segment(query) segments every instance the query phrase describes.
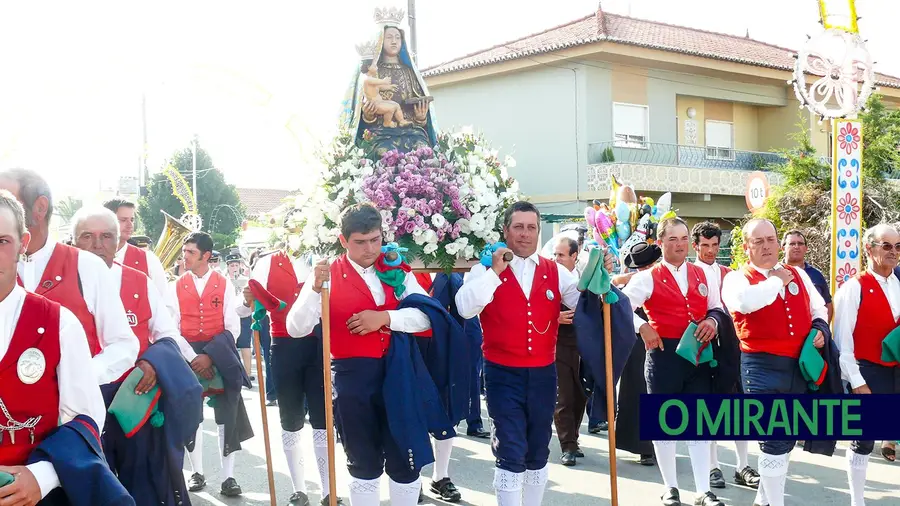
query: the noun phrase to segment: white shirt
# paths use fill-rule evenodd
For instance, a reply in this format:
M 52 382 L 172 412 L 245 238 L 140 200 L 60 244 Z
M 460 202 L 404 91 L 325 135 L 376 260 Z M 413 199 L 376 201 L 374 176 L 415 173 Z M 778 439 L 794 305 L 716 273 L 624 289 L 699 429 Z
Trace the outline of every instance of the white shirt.
M 172 318 L 169 308 L 164 303 L 153 282 L 147 276 L 146 281 L 146 290 L 151 312 L 151 316 L 148 323 L 150 334 L 149 339 L 150 343 L 155 343 L 159 338 L 170 337 L 175 341 L 183 357 L 190 363 L 197 355 L 184 338 L 180 335 L 179 330 Z M 116 293 L 120 293 L 121 289 L 123 267 L 117 263 L 113 263 L 111 270 L 115 279 L 115 287 Z
M 273 254 L 258 259 L 251 273 L 251 279 L 258 281 L 264 287 L 269 290 L 268 281 Z M 291 259 L 291 264 L 298 282 L 298 283 L 309 278 L 311 272 L 311 268 L 306 260 L 302 259 Z M 243 296 L 239 293 L 238 315 L 242 318 L 251 316 L 253 307 L 244 305 Z
M 113 276 L 105 262 L 96 255 L 86 252 L 80 252 L 78 256 L 78 273 L 82 288 L 82 294 L 88 309 L 94 318 L 101 350 L 91 361 L 98 384 L 107 384 L 119 378 L 134 365 L 139 349 L 139 342 L 128 325 L 124 309 L 118 291 L 108 290 L 114 283 Z M 18 273 L 27 291 L 34 292 L 41 280 L 48 263 L 57 243 L 48 239 L 44 246 L 29 257 L 27 261 L 18 262 Z
M 165 300 L 168 294 L 167 285 L 168 287 L 168 279 L 159 259 L 152 251 L 144 250 L 146 254 L 148 275 L 152 282 L 155 286 L 158 294 L 162 297 L 167 306 L 171 306 L 171 302 Z M 115 255 L 114 260 L 120 264 L 125 265 L 125 253 L 128 246 L 137 248 L 126 243 L 123 247 L 118 250 Z M 129 264 L 129 267 L 136 268 L 135 266 Z
M 648 269 L 634 274 L 622 291 L 629 299 L 633 309 L 641 308 L 652 295 L 654 288 L 653 269 Z M 679 268 L 661 259 L 661 265 L 668 269 L 674 278 L 682 295 L 687 296 L 689 283 L 687 262 L 685 261 Z M 719 291 L 711 286 L 707 278 L 707 311 L 713 309 L 722 307 Z M 635 313 L 634 318 L 634 325 L 636 330 L 648 322 Z M 663 336 L 667 337 L 682 337 L 680 336 Z M 715 280 L 718 281 L 718 273 Z
M 454 297 L 460 316 L 465 319 L 469 319 L 479 315 L 492 300 L 496 290 L 502 283 L 501 279 L 492 269 L 476 263 L 470 270 L 469 275 L 464 278 L 464 284 Z M 526 258 L 516 257 L 508 264 L 527 300 L 530 296 L 535 272 L 540 256 L 536 252 Z M 558 290 L 561 295 L 563 304 L 570 308 L 576 308 L 580 293 L 577 288 L 578 278 L 564 266 L 554 262 L 557 268 L 559 283 Z
M 698 259 L 693 263 L 702 269 L 706 273 L 707 281 L 707 285 L 710 293 L 715 292 L 721 297 L 721 286 L 723 277 L 722 274 L 725 269 L 723 266 L 716 262 L 712 264 L 707 264 Z
M 226 285 L 224 292 L 224 304 L 223 308 L 224 324 L 225 329 L 231 333 L 235 340 L 240 336 L 241 330 L 240 319 L 237 312 L 237 306 L 240 305 L 235 294 L 235 290 L 233 284 L 223 275 Z M 169 299 L 172 303 L 173 315 L 176 324 L 180 330 L 181 318 L 181 309 L 177 294 L 177 287 L 178 283 L 174 282 L 169 285 Z M 192 272 L 187 273 L 193 281 L 197 292 L 201 297 L 207 284 L 214 269 L 209 268 L 203 277 L 198 277 Z
M 289 312 L 286 323 L 288 332 L 291 337 L 304 337 L 309 335 L 321 318 L 322 294 L 314 292 L 315 272 L 310 272 L 296 302 Z M 412 333 L 424 331 L 430 329 L 431 323 L 428 317 L 418 309 L 412 308 L 387 311 L 390 321 L 389 328 L 396 331 Z M 377 306 L 384 305 L 385 295 L 381 280 L 377 277 L 374 265 L 364 269 L 347 257 L 349 263 L 363 279 L 370 291 Z M 416 280 L 414 275 L 407 273 L 404 283 L 405 289 L 400 298 L 413 294 L 427 295 Z
M 857 321 L 861 299 L 861 285 L 855 277 L 846 281 L 837 292 L 834 299 L 834 339 L 840 350 L 840 364 L 843 379 L 849 382 L 852 388 L 857 388 L 867 383 L 860 373 L 854 353 L 854 345 L 853 334 Z M 883 291 L 890 305 L 895 322 L 900 316 L 900 281 L 892 274 L 886 278 L 869 270 L 876 280 Z
M 784 284 L 778 277 L 770 277 L 765 281 L 752 286 L 742 270 L 735 270 L 725 276 L 722 289 L 722 302 L 731 312 L 747 314 L 757 311 L 773 303 L 777 297 L 784 298 Z M 819 318 L 828 322 L 828 313 L 824 301 L 806 272 L 801 267 L 796 269 L 809 295 L 810 307 L 810 312 L 813 319 Z M 770 269 L 762 269 L 750 264 L 753 269 L 767 277 L 769 276 Z
M 101 434 L 105 422 L 106 410 L 100 390 L 93 375 L 85 374 L 84 364 L 92 359 L 83 328 L 72 312 L 62 306 L 60 313 L 59 327 L 60 359 L 57 369 L 59 397 L 59 422 L 64 425 L 80 414 L 89 416 L 97 425 Z M 4 357 L 8 349 L 22 309 L 26 291 L 17 285 L 4 300 L 0 300 L 0 360 Z M 52 463 L 44 461 L 26 466 L 33 474 L 40 487 L 42 498 L 61 484 Z M 28 437 L 20 433 L 18 437 Z

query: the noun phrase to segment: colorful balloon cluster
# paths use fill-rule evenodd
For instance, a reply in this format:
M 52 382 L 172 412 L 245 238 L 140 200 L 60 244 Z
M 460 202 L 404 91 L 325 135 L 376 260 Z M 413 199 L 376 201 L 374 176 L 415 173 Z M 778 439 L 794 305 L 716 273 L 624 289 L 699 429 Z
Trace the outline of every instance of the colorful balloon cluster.
M 641 242 L 653 243 L 656 238 L 656 225 L 660 221 L 677 215 L 671 209 L 671 193 L 664 193 L 656 204 L 651 197 L 637 197 L 633 187 L 619 183 L 613 175 L 611 181 L 611 192 L 608 204 L 595 199 L 592 206 L 585 209 L 584 213 L 586 222 L 592 231 L 593 239 L 599 244 L 605 243 L 616 256 L 621 256 L 620 252 L 628 251 L 632 245 Z

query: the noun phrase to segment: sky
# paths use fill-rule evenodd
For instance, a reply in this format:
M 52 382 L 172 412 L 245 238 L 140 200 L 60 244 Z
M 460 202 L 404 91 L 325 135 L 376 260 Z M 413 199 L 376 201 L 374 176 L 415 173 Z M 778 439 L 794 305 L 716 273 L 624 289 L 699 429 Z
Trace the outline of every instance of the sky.
M 146 98 L 148 168 L 155 173 L 175 150 L 188 147 L 195 133 L 229 183 L 245 187 L 294 189 L 308 182 L 316 169 L 316 153 L 335 131 L 339 106 L 358 62 L 354 45 L 373 37 L 373 8 L 383 6 L 407 7 L 407 0 L 334 0 L 327 2 L 291 0 L 256 2 L 189 0 L 133 3 L 94 0 L 1 3 L 0 12 L 0 169 L 17 166 L 32 168 L 44 174 L 58 198 L 68 195 L 85 196 L 116 183 L 119 175 L 138 175 L 142 150 L 141 97 Z M 419 67 L 423 68 L 586 16 L 597 10 L 598 0 L 559 0 L 528 5 L 520 0 L 417 0 L 416 9 Z M 795 49 L 819 29 L 817 0 L 602 0 L 603 10 L 674 24 L 739 35 Z M 896 32 L 900 3 L 895 0 L 856 0 L 861 30 L 880 72 L 900 77 L 900 60 Z

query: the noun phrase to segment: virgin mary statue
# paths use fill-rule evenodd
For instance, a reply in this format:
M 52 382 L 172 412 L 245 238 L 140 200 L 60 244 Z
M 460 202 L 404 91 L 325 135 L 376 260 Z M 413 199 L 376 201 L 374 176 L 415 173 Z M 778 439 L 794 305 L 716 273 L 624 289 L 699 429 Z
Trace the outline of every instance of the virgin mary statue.
M 376 36 L 369 42 L 357 46 L 362 62 L 356 67 L 352 81 L 342 104 L 341 122 L 354 136 L 356 145 L 369 142 L 377 155 L 396 148 L 401 152 L 409 152 L 421 147 L 434 147 L 436 140 L 430 97 L 424 80 L 410 57 L 404 33 L 400 26 L 404 16 L 404 10 L 390 8 L 375 10 L 375 21 L 378 28 Z M 382 114 L 387 110 L 395 111 L 390 116 L 399 118 L 402 111 L 402 122 L 386 121 Z M 370 83 L 385 83 L 376 88 Z M 367 80 L 370 85 L 367 93 Z

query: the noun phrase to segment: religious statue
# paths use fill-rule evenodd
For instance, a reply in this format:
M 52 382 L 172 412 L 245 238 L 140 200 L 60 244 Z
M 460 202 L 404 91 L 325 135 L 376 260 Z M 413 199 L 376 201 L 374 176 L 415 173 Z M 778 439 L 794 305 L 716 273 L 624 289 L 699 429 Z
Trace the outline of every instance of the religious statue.
M 343 104 L 342 121 L 353 134 L 357 145 L 369 142 L 377 155 L 393 149 L 408 152 L 423 147 L 434 147 L 436 140 L 431 104 L 433 98 L 429 96 L 424 80 L 412 62 L 401 25 L 405 15 L 404 10 L 393 8 L 375 10 L 375 21 L 379 30 L 376 37 L 372 42 L 356 46 L 361 58 L 361 66 L 356 69 L 354 78 Z

